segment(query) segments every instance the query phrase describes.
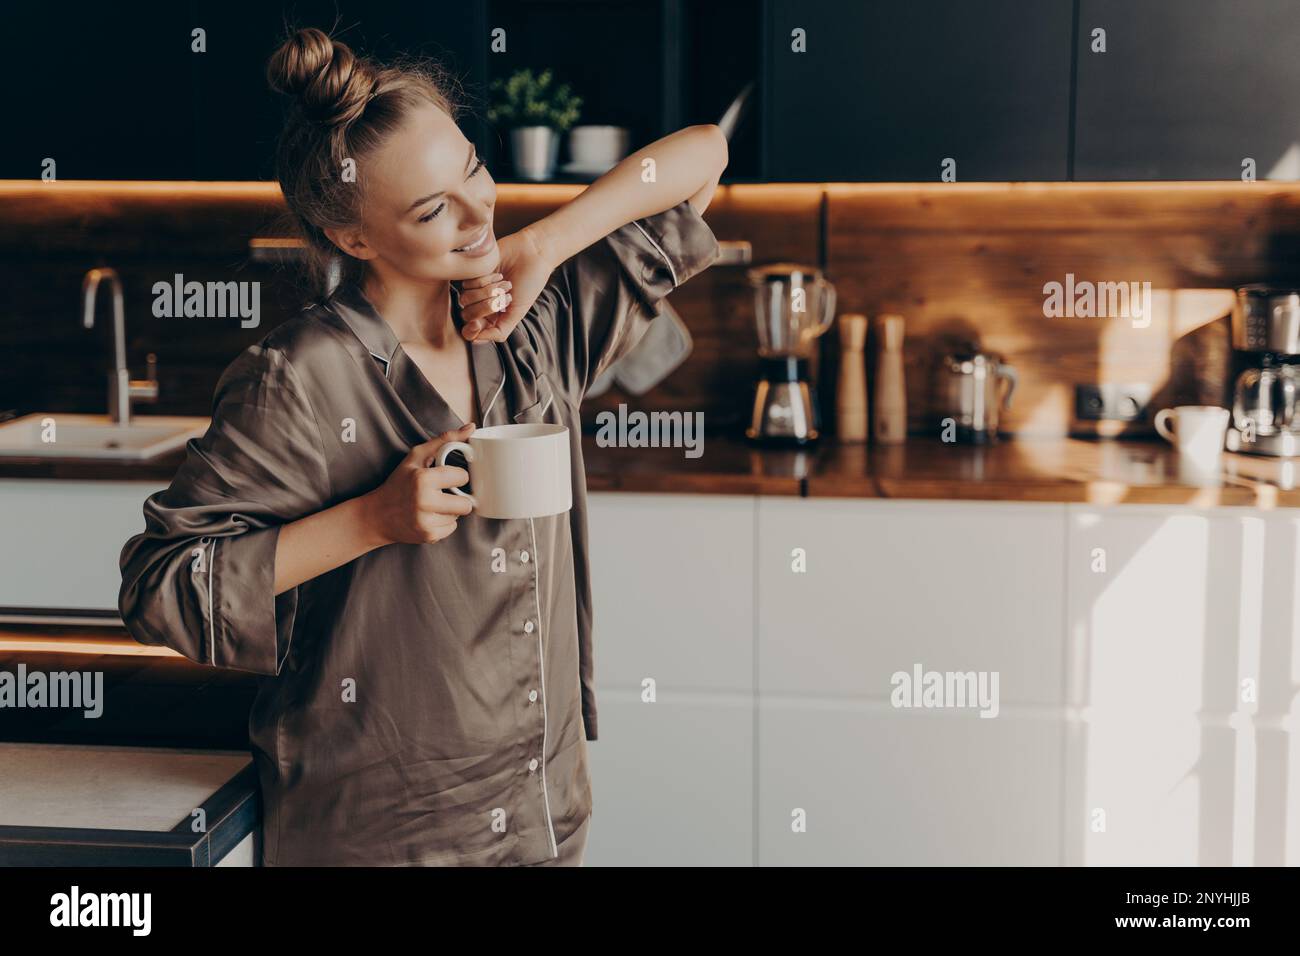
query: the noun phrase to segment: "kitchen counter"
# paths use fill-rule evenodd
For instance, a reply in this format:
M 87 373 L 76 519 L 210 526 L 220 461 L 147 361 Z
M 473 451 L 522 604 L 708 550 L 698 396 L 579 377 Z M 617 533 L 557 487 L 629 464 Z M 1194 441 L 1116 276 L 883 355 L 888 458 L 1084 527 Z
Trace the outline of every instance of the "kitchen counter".
M 1066 439 L 1010 440 L 986 447 L 945 444 L 933 438 L 914 438 L 900 446 L 827 445 L 818 451 L 807 481 L 806 496 L 1023 501 L 1099 504 L 1162 504 L 1194 506 L 1300 507 L 1295 463 L 1225 452 L 1221 483 L 1216 487 L 1181 483 L 1176 452 L 1163 441 Z
M 1062 439 L 1005 440 L 990 447 L 946 444 L 934 438 L 914 437 L 898 447 L 841 444 L 829 438 L 807 450 L 756 448 L 742 438 L 705 436 L 700 458 L 688 458 L 682 448 L 600 448 L 593 434 L 582 436 L 589 491 L 884 498 L 1032 501 L 1104 504 L 1178 504 L 1196 506 L 1300 507 L 1300 464 L 1225 452 L 1223 479 L 1219 487 L 1200 487 L 1179 482 L 1175 451 L 1161 441 Z M 0 460 L 0 478 L 167 482 L 183 460 L 183 450 L 144 463 L 34 459 Z
M 0 742 L 0 866 L 256 866 L 255 832 L 260 815 L 258 779 L 248 752 Z M 195 809 L 203 809 L 202 826 L 196 826 Z

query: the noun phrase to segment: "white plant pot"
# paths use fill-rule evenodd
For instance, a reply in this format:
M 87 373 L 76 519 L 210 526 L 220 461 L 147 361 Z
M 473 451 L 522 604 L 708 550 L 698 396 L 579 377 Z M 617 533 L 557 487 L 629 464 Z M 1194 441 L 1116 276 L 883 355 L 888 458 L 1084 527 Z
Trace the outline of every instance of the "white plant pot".
M 560 134 L 549 126 L 529 126 L 511 129 L 511 145 L 514 168 L 518 178 L 536 181 L 551 179 L 558 159 Z

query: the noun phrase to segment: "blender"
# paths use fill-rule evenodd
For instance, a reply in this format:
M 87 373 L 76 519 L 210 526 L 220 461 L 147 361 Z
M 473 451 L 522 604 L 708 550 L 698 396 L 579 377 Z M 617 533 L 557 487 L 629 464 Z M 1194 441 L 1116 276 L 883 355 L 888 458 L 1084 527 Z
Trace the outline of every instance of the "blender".
M 748 269 L 747 275 L 755 295 L 755 308 L 762 376 L 757 385 L 750 425 L 745 430 L 749 440 L 767 445 L 802 446 L 817 441 L 822 423 L 815 393 L 809 384 L 809 362 L 816 339 L 828 329 L 835 315 L 835 288 L 816 268 L 791 263 L 776 263 Z

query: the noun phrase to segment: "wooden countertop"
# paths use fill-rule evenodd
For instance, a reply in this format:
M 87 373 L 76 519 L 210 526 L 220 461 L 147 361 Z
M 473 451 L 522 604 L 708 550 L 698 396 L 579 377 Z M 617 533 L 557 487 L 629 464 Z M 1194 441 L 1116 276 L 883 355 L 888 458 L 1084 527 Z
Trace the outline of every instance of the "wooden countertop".
M 166 831 L 188 822 L 192 811 L 251 764 L 250 753 L 221 750 L 174 749 L 17 742 L 0 742 L 0 826 Z
M 943 443 L 933 438 L 912 438 L 899 447 L 826 444 L 818 453 L 804 492 L 810 497 L 851 497 L 1023 501 L 1099 504 L 1166 504 L 1194 506 L 1300 507 L 1296 462 L 1225 453 L 1220 484 L 1216 487 L 1183 482 L 1179 477 L 1177 454 L 1165 442 L 1079 439 L 1014 440 L 983 447 Z
M 883 498 L 1031 501 L 1106 504 L 1176 504 L 1196 506 L 1300 507 L 1300 462 L 1225 453 L 1221 485 L 1211 488 L 1180 482 L 1175 452 L 1163 442 L 1077 439 L 1011 439 L 986 447 L 942 443 L 935 438 L 913 437 L 900 446 L 863 446 L 826 439 L 809 449 L 756 448 L 742 438 L 705 435 L 700 457 L 689 458 L 683 448 L 600 448 L 593 434 L 582 437 L 589 491 Z M 142 463 L 16 459 L 0 460 L 0 478 L 168 482 L 184 457 L 182 451 Z
M 256 849 L 253 838 L 261 815 L 257 772 L 248 751 L 5 741 L 0 744 L 0 866 L 169 866 L 256 865 Z M 201 809 L 203 826 L 195 830 L 195 813 Z

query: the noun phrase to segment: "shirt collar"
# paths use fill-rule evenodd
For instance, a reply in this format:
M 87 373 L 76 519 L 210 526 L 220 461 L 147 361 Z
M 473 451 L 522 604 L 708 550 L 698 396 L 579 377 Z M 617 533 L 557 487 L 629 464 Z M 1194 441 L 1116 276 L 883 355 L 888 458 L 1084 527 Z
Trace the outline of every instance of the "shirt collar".
M 384 363 L 384 373 L 387 378 L 400 343 L 393 329 L 381 316 L 356 282 L 343 281 L 331 298 L 335 312 L 347 325 L 372 356 Z M 500 353 L 501 343 L 491 342 L 469 346 L 475 377 L 476 393 L 483 420 L 477 423 L 480 428 L 488 424 L 494 416 L 507 414 L 500 400 L 505 377 L 504 361 Z M 452 318 L 458 334 L 464 323 L 456 289 L 452 287 Z
M 351 282 L 343 282 L 332 297 L 336 305 L 341 306 L 336 311 L 356 336 L 374 357 L 383 361 L 386 367 L 391 364 L 392 357 L 399 345 L 397 337 L 389 324 L 383 319 L 358 286 Z

